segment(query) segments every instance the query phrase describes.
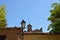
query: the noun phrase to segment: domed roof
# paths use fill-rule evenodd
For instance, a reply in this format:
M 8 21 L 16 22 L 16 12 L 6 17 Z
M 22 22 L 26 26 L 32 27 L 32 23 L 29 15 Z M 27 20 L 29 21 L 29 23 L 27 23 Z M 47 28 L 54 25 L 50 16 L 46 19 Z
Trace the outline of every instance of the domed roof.
M 22 25 L 22 23 L 26 23 L 23 19 L 21 22 Z
M 32 25 L 30 23 L 26 26 L 28 26 L 32 27 Z

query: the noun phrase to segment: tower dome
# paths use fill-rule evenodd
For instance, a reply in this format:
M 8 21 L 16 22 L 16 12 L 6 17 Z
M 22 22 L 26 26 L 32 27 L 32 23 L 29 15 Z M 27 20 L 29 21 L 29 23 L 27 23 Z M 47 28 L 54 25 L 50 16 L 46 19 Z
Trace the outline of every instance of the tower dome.
M 22 25 L 22 23 L 26 23 L 23 19 L 21 22 Z

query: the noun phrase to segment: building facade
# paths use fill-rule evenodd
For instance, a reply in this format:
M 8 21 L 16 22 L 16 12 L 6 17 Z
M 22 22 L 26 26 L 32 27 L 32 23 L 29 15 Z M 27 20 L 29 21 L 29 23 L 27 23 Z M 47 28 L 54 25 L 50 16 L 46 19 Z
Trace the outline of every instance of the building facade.
M 10 27 L 2 28 L 0 28 L 0 40 L 60 40 L 60 34 L 47 33 L 43 33 L 43 29 L 42 28 L 34 30 L 32 30 L 32 25 L 30 24 L 27 25 L 27 31 L 23 31 L 22 28 L 24 25 L 25 27 L 25 22 L 24 19 L 21 23 L 21 27 L 15 27 L 17 26 L 13 27 L 8 28 Z M 24 28 L 23 27 L 23 29 L 24 29 Z
M 16 27 L 12 28 L 0 28 L 0 40 L 18 40 L 17 36 L 18 34 L 19 32 L 20 34 L 21 30 L 20 28 L 14 28 Z

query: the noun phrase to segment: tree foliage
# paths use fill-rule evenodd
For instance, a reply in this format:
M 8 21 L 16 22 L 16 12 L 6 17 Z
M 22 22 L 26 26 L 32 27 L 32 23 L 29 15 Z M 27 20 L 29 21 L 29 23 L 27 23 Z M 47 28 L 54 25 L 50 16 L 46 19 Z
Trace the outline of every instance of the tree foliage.
M 7 24 L 6 19 L 6 13 L 5 6 L 0 6 L 0 28 L 2 28 L 6 27 Z
M 54 33 L 60 33 L 60 3 L 53 3 L 51 7 L 53 8 L 50 10 L 51 15 L 48 17 L 49 22 L 50 20 L 51 22 L 52 23 L 48 26 L 48 30 L 53 29 L 49 32 Z

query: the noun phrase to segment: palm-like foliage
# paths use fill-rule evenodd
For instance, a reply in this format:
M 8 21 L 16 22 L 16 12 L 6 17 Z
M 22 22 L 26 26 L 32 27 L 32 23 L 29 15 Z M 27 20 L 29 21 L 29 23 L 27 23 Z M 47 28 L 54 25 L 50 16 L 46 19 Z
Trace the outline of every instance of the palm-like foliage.
M 6 19 L 6 13 L 5 6 L 0 6 L 0 28 L 4 27 L 2 28 L 6 27 L 7 24 Z

